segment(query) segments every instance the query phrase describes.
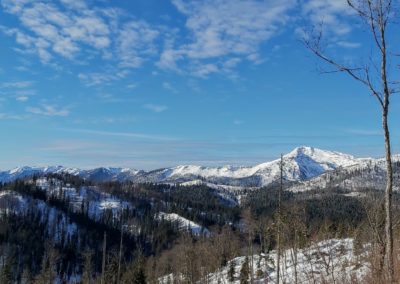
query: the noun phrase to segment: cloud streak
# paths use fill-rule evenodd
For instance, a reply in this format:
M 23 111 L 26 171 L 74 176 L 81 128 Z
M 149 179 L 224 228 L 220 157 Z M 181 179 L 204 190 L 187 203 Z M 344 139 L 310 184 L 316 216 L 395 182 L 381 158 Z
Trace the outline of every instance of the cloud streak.
M 116 132 L 106 131 L 87 129 L 59 129 L 64 131 L 71 132 L 79 133 L 92 135 L 107 136 L 121 137 L 130 138 L 135 138 L 149 140 L 169 141 L 173 141 L 177 140 L 177 138 L 164 136 L 154 135 L 142 133 L 130 132 Z
M 26 110 L 27 112 L 38 115 L 53 117 L 57 116 L 64 117 L 69 115 L 70 113 L 70 111 L 66 108 L 62 108 L 52 105 L 44 104 L 38 107 L 27 107 Z

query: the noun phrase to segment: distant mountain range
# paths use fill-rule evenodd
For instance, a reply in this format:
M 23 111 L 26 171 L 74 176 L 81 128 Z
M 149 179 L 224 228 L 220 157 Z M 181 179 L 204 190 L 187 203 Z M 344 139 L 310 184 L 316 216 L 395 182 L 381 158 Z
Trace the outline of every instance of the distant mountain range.
M 88 170 L 83 170 L 76 168 L 69 168 L 61 166 L 47 167 L 20 167 L 7 171 L 0 172 L 0 182 L 8 182 L 23 178 L 30 177 L 34 175 L 41 176 L 52 173 L 66 173 L 96 182 L 111 181 L 125 181 L 184 184 L 202 183 L 230 187 L 258 187 L 270 185 L 278 181 L 280 176 L 280 159 L 249 167 L 235 167 L 231 166 L 215 167 L 210 167 L 190 165 L 185 165 L 148 171 L 125 168 L 102 167 Z M 283 156 L 283 177 L 286 182 L 297 182 L 297 190 L 304 190 L 306 186 L 317 187 L 325 184 L 327 176 L 332 182 L 331 172 L 347 172 L 356 169 L 366 169 L 374 165 L 383 165 L 380 159 L 366 158 L 358 158 L 342 153 L 303 146 L 297 148 Z M 384 174 L 381 166 L 380 175 Z

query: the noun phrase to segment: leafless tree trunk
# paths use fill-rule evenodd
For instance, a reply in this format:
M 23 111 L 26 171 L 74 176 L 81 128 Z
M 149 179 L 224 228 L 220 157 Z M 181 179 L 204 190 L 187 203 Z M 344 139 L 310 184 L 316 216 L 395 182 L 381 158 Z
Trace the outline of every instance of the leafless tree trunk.
M 121 221 L 121 229 L 120 234 L 121 232 L 120 239 L 119 253 L 118 260 L 118 265 L 117 280 L 117 284 L 120 284 L 120 279 L 121 267 L 121 263 L 123 247 L 123 224 Z
M 280 185 L 278 193 L 278 208 L 277 229 L 277 244 L 276 263 L 276 267 L 277 283 L 279 284 L 280 280 L 280 268 L 281 248 L 281 196 L 283 188 L 283 157 L 281 154 L 280 165 Z
M 372 41 L 376 48 L 380 67 L 379 69 L 372 58 L 370 63 L 362 67 L 353 67 L 339 63 L 339 61 L 330 57 L 326 54 L 321 45 L 322 37 L 322 31 L 315 32 L 311 32 L 309 37 L 305 37 L 304 42 L 307 48 L 323 61 L 334 67 L 334 72 L 343 72 L 347 74 L 352 78 L 366 86 L 379 103 L 381 108 L 382 120 L 382 128 L 384 136 L 386 167 L 385 211 L 385 253 L 384 257 L 387 269 L 388 283 L 394 283 L 393 232 L 392 201 L 393 175 L 391 153 L 390 133 L 388 123 L 390 95 L 399 91 L 393 87 L 397 82 L 388 80 L 388 56 L 392 54 L 387 50 L 387 37 L 386 33 L 388 25 L 393 23 L 392 19 L 394 11 L 394 1 L 390 0 L 347 0 L 348 5 L 368 27 L 372 35 Z
M 104 282 L 105 272 L 106 256 L 106 232 L 104 232 L 103 247 L 103 251 L 102 266 L 101 283 L 102 284 L 106 283 Z

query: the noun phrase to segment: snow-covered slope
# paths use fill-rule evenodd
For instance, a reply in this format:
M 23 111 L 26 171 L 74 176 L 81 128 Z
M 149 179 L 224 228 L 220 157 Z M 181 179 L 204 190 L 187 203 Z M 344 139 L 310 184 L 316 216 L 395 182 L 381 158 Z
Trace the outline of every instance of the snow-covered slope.
M 362 283 L 364 278 L 370 270 L 368 261 L 369 245 L 363 245 L 363 251 L 358 255 L 354 254 L 354 239 L 331 239 L 315 243 L 303 249 L 298 249 L 296 257 L 291 248 L 283 251 L 280 263 L 282 283 Z M 253 256 L 253 269 L 254 283 L 277 283 L 277 278 L 275 262 L 276 258 L 276 251 L 271 251 L 268 255 L 262 254 Z M 205 278 L 197 283 L 208 283 L 212 284 L 223 283 L 233 283 L 237 284 L 241 283 L 240 272 L 246 259 L 246 256 L 240 256 L 229 261 L 226 266 L 219 270 L 204 277 Z M 185 282 L 186 278 L 182 275 L 177 275 L 169 274 L 159 279 L 160 284 L 179 282 Z M 250 284 L 250 275 L 248 281 Z M 229 275 L 230 269 L 232 273 Z M 250 256 L 248 260 L 250 263 Z
M 200 178 L 214 184 L 220 184 L 236 186 L 264 186 L 278 180 L 280 173 L 280 159 L 250 167 L 234 167 L 230 166 L 218 167 L 209 167 L 188 165 L 184 166 L 178 166 L 173 168 L 163 169 L 151 172 L 147 176 L 156 182 L 165 181 L 186 182 L 198 179 Z M 291 152 L 283 156 L 284 170 L 284 179 L 288 181 L 296 181 L 309 179 L 330 170 L 333 170 L 339 167 L 344 167 L 356 164 L 361 160 L 352 156 L 336 152 L 321 150 L 316 148 L 303 146 L 295 149 Z
M 329 171 L 308 180 L 298 182 L 287 189 L 294 192 L 300 192 L 310 190 L 316 190 L 330 188 L 339 188 L 354 191 L 369 189 L 384 189 L 386 184 L 386 163 L 385 159 L 363 159 L 357 164 L 351 166 L 340 168 L 335 171 Z M 399 190 L 400 174 L 400 157 L 395 155 L 392 159 L 393 163 L 394 190 Z
M 0 182 L 10 182 L 19 179 L 35 176 L 42 176 L 48 174 L 68 174 L 77 176 L 94 181 L 102 182 L 103 181 L 120 181 L 133 180 L 136 175 L 140 172 L 134 169 L 125 168 L 121 168 L 103 167 L 87 170 L 83 170 L 76 168 L 70 168 L 61 166 L 47 167 L 30 167 L 26 166 L 24 167 L 18 167 L 8 171 L 4 171 L 0 172 Z
M 126 168 L 111 168 L 105 167 L 88 170 L 80 170 L 76 168 L 67 168 L 59 166 L 55 167 L 26 167 L 18 168 L 8 171 L 0 172 L 0 182 L 7 182 L 35 175 L 42 175 L 50 173 L 66 173 L 79 176 L 83 178 L 95 181 L 124 181 L 143 182 L 166 183 L 185 183 L 198 180 L 204 181 L 208 184 L 242 187 L 258 187 L 268 185 L 278 180 L 280 173 L 280 159 L 249 167 L 235 167 L 231 166 L 215 167 L 209 167 L 194 165 L 185 165 L 151 171 L 142 171 Z M 336 152 L 323 150 L 311 147 L 302 146 L 295 149 L 289 153 L 283 156 L 283 160 L 284 168 L 283 172 L 285 181 L 304 181 L 330 171 L 343 167 L 353 166 L 372 159 L 359 159 L 352 156 Z
M 72 207 L 71 210 L 76 212 L 80 212 L 83 210 L 87 211 L 88 217 L 94 220 L 99 220 L 105 211 L 109 211 L 115 219 L 119 219 L 124 209 L 131 209 L 132 207 L 129 202 L 120 199 L 116 197 L 101 191 L 95 186 L 88 187 L 84 186 L 77 188 L 68 186 L 56 179 L 39 178 L 36 182 L 36 186 L 44 191 L 48 197 L 58 198 L 61 196 L 65 196 L 69 200 Z
M 189 231 L 194 235 L 206 235 L 206 236 L 210 235 L 210 233 L 208 229 L 203 227 L 198 224 L 183 217 L 175 213 L 168 213 L 160 212 L 157 217 L 161 220 L 165 220 L 170 222 L 174 222 L 178 224 L 179 229 L 183 231 Z
M 56 224 L 53 226 L 46 226 L 46 228 L 48 235 L 53 237 L 53 240 L 57 243 L 61 243 L 63 240 L 64 244 L 77 232 L 78 225 L 71 220 L 64 212 L 53 207 L 41 200 L 34 199 L 30 197 L 22 195 L 12 191 L 0 191 L 0 214 L 9 213 L 16 214 L 20 216 L 40 212 L 40 222 L 43 224 Z

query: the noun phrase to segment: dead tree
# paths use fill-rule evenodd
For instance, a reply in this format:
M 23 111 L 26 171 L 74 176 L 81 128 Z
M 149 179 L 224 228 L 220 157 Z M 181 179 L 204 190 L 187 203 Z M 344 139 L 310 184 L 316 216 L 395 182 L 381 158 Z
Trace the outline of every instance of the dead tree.
M 106 257 L 106 238 L 107 240 L 106 230 L 104 233 L 103 244 L 103 248 L 102 265 L 101 282 L 101 284 L 104 284 L 105 274 Z
M 280 282 L 280 268 L 281 248 L 281 218 L 282 220 L 281 211 L 281 197 L 283 189 L 283 157 L 281 154 L 280 165 L 280 184 L 278 192 L 278 198 L 277 227 L 277 242 L 276 263 L 276 267 L 277 283 L 279 284 Z
M 390 133 L 388 124 L 389 106 L 391 95 L 399 91 L 396 87 L 398 82 L 390 79 L 389 68 L 389 57 L 393 59 L 397 55 L 388 51 L 388 38 L 387 34 L 388 26 L 395 25 L 394 19 L 395 1 L 391 0 L 347 0 L 348 6 L 367 27 L 371 34 L 372 42 L 375 54 L 373 54 L 367 63 L 361 66 L 351 66 L 345 63 L 341 63 L 340 60 L 330 57 L 322 45 L 323 33 L 321 28 L 317 31 L 314 29 L 304 37 L 305 46 L 315 55 L 324 62 L 335 69 L 330 72 L 341 72 L 346 74 L 366 87 L 377 100 L 381 109 L 382 119 L 382 128 L 384 136 L 386 167 L 385 210 L 385 254 L 383 257 L 386 263 L 388 280 L 389 283 L 394 283 L 393 233 L 392 202 L 393 177 L 391 153 Z

